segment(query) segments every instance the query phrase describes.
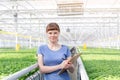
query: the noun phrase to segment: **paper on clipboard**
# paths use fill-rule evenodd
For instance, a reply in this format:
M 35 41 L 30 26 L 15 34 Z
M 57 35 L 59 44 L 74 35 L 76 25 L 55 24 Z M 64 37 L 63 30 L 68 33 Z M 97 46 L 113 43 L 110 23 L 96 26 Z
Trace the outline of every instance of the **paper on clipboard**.
M 73 62 L 77 61 L 78 57 L 82 54 L 80 53 L 75 54 L 69 61 L 69 62 L 75 63 Z M 66 69 L 62 68 L 64 69 L 62 69 L 57 73 L 59 74 L 63 73 Z

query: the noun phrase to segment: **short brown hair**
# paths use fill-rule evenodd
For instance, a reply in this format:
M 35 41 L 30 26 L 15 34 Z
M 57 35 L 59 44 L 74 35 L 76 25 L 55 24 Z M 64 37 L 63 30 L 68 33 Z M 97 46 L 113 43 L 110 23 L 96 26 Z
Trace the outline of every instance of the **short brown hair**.
M 60 29 L 58 24 L 56 23 L 49 23 L 46 28 L 46 32 L 53 30 L 56 30 L 60 32 Z

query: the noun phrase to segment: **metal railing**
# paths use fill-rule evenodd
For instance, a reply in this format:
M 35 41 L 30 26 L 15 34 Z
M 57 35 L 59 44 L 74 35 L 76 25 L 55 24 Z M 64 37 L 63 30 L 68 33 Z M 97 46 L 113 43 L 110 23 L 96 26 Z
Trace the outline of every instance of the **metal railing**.
M 37 68 L 38 68 L 38 63 L 34 64 L 33 65 L 26 68 L 13 74 L 9 76 L 2 80 L 19 80 L 17 79 L 23 76 L 33 70 Z
M 79 66 L 79 70 L 81 78 L 81 80 L 89 80 L 89 78 L 86 71 L 82 61 L 81 58 L 78 58 L 77 63 L 78 61 Z

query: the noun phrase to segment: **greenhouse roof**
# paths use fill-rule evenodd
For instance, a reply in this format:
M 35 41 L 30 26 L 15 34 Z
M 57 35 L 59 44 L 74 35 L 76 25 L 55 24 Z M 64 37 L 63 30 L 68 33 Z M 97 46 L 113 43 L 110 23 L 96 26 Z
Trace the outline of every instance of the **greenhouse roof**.
M 20 37 L 18 38 L 23 40 L 27 38 L 28 40 L 30 36 L 31 36 L 33 40 L 38 40 L 39 38 L 43 41 L 44 41 L 45 31 L 45 26 L 50 22 L 57 22 L 60 26 L 62 30 L 61 33 L 62 34 L 60 40 L 67 41 L 71 41 L 81 43 L 95 41 L 99 41 L 103 38 L 105 38 L 104 40 L 109 37 L 115 36 L 119 36 L 118 35 L 120 28 L 119 24 L 120 20 L 119 21 L 120 15 L 120 0 L 73 0 L 0 0 L 0 31 L 2 31 L 0 37 L 1 41 L 3 39 L 7 39 L 14 40 L 14 37 L 16 34 Z M 103 31 L 105 31 L 104 33 L 100 33 Z

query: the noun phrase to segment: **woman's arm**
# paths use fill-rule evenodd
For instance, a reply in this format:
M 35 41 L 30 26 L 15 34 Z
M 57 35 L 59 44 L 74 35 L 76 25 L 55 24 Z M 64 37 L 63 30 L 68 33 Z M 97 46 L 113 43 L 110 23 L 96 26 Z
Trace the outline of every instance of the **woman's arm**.
M 43 63 L 43 58 L 41 54 L 39 54 L 38 57 L 38 64 L 40 68 L 41 73 L 49 73 L 55 71 L 59 69 L 62 69 L 63 68 L 63 64 L 61 64 L 53 66 L 44 66 Z

